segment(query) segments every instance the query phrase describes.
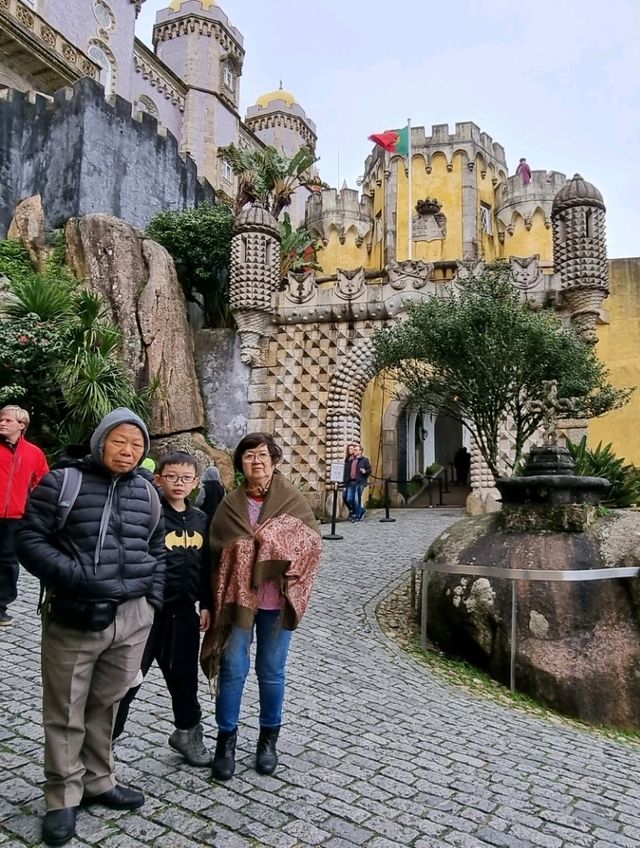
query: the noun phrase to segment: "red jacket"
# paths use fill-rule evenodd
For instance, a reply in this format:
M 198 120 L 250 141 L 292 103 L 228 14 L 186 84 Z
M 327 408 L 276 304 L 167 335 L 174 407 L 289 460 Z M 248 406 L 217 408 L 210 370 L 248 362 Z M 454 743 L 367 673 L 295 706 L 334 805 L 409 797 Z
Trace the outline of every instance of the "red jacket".
M 42 451 L 35 445 L 21 437 L 18 442 L 15 451 L 12 451 L 4 441 L 0 441 L 0 518 L 18 519 L 22 517 L 26 506 L 27 498 L 30 493 L 49 470 L 46 459 Z

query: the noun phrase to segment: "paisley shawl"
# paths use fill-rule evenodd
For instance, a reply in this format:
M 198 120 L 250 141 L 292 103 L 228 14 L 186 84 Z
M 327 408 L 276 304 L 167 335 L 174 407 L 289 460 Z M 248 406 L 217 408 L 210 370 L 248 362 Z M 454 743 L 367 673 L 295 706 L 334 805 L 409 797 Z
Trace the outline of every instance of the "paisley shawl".
M 213 622 L 203 640 L 200 661 L 205 676 L 211 681 L 217 676 L 221 655 L 233 626 L 250 629 L 258 608 L 258 588 L 266 580 L 279 580 L 283 604 L 281 623 L 285 629 L 294 630 L 305 612 L 320 561 L 322 543 L 316 520 L 308 503 L 300 492 L 276 471 L 262 507 L 255 532 L 250 525 L 246 489 L 243 485 L 225 497 L 214 515 L 210 530 L 210 545 L 212 558 L 212 587 L 214 602 Z

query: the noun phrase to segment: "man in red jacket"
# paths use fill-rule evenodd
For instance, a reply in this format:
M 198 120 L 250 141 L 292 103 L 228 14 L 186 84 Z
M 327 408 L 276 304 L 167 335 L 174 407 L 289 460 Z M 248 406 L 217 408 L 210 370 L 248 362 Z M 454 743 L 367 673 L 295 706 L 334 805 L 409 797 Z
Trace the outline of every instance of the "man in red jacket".
M 24 435 L 30 420 L 28 412 L 18 406 L 8 405 L 0 409 L 0 627 L 12 624 L 12 618 L 7 611 L 7 606 L 16 599 L 19 567 L 15 549 L 15 532 L 18 521 L 23 515 L 29 493 L 49 470 L 45 456 L 39 448 L 25 439 Z

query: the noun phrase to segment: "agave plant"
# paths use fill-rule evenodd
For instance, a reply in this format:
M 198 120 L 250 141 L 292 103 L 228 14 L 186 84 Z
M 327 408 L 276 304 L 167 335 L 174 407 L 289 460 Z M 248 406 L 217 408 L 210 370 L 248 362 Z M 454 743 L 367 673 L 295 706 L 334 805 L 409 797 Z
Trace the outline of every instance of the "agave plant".
M 604 505 L 620 508 L 630 507 L 640 503 L 640 469 L 630 464 L 625 464 L 623 459 L 615 456 L 611 443 L 603 446 L 601 441 L 594 450 L 587 447 L 587 439 L 584 435 L 578 444 L 567 440 L 567 445 L 576 465 L 576 473 L 582 476 L 593 476 L 605 478 L 609 481 L 610 487 L 602 501 Z

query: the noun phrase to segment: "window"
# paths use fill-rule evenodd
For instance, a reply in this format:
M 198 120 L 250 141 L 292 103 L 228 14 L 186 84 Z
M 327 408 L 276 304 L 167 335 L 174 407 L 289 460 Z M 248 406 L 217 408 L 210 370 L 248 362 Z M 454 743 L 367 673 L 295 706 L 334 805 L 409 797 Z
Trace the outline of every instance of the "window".
M 97 44 L 93 44 L 89 47 L 87 55 L 101 68 L 99 81 L 103 86 L 107 96 L 111 94 L 113 89 L 113 66 L 105 51 Z
M 150 98 L 145 95 L 140 95 L 136 101 L 135 108 L 140 112 L 145 112 L 157 119 L 159 118 L 159 112 L 158 108 L 151 98 Z
M 485 203 L 481 203 L 480 210 L 480 218 L 481 228 L 483 232 L 489 235 L 492 235 L 492 209 L 490 205 Z
M 230 163 L 227 158 L 223 158 L 221 167 L 222 173 L 222 178 L 228 182 L 233 182 L 233 171 Z
M 234 91 L 234 75 L 232 70 L 229 64 L 225 64 L 224 69 L 223 80 L 224 78 L 224 84 L 229 90 Z
M 102 0 L 94 0 L 93 9 L 94 15 L 99 25 L 106 30 L 111 30 L 115 28 L 115 18 L 109 6 Z

